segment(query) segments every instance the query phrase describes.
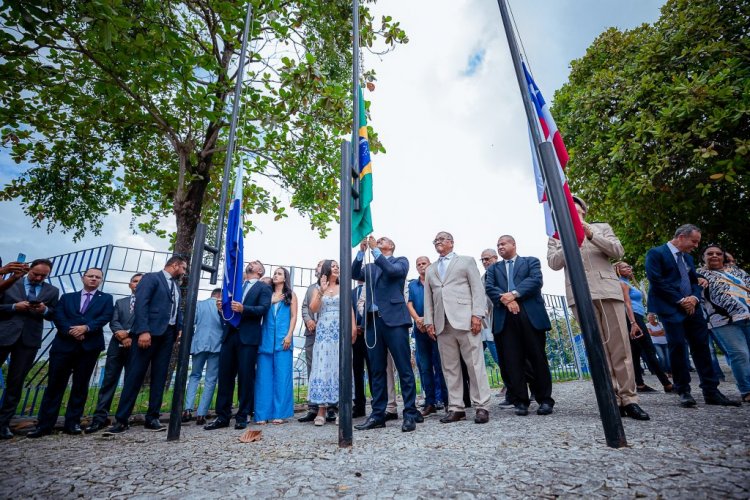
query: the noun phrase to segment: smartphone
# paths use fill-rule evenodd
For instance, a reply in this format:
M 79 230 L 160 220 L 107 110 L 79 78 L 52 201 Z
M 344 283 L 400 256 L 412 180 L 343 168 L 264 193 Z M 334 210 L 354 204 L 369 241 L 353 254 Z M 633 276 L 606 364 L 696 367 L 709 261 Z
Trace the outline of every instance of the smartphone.
M 19 253 L 17 257 L 16 262 L 23 263 L 25 263 L 26 259 L 26 255 L 23 253 Z
M 30 300 L 28 301 L 30 305 L 35 306 L 41 304 L 41 301 L 39 300 Z

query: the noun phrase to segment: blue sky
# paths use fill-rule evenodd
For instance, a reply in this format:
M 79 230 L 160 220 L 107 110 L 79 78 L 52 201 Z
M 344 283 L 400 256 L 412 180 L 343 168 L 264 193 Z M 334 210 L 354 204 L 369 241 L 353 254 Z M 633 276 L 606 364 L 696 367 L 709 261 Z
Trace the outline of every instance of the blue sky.
M 420 255 L 435 256 L 430 242 L 440 229 L 454 233 L 457 252 L 477 257 L 484 248 L 494 246 L 499 234 L 514 234 L 520 255 L 535 255 L 545 262 L 546 242 L 542 209 L 537 203 L 523 109 L 496 2 L 483 0 L 379 0 L 374 8 L 375 19 L 386 13 L 401 21 L 410 38 L 410 43 L 381 58 L 365 54 L 365 64 L 379 73 L 375 91 L 364 95 L 371 103 L 372 122 L 389 153 L 373 156 L 375 191 L 373 213 L 376 235 L 386 234 L 397 242 L 398 252 L 413 261 Z M 514 0 L 511 5 L 535 79 L 548 101 L 568 77 L 570 60 L 581 57 L 598 34 L 612 26 L 625 29 L 657 20 L 662 1 L 642 0 L 617 1 L 607 0 Z M 7 261 L 24 251 L 31 259 L 107 243 L 153 249 L 166 249 L 166 242 L 149 235 L 132 235 L 129 212 L 108 217 L 101 236 L 88 237 L 76 244 L 69 235 L 32 228 L 16 202 L 1 202 L 0 207 L 4 229 L 0 236 L 0 257 Z M 312 266 L 321 258 L 338 255 L 338 228 L 334 228 L 326 240 L 320 240 L 305 220 L 293 214 L 279 223 L 266 216 L 253 218 L 259 230 L 245 237 L 246 256 L 267 262 Z M 551 293 L 563 292 L 563 276 L 545 268 L 545 290 Z M 6 154 L 0 152 L 0 179 L 5 182 L 15 171 Z M 175 227 L 171 221 L 165 221 L 166 230 Z

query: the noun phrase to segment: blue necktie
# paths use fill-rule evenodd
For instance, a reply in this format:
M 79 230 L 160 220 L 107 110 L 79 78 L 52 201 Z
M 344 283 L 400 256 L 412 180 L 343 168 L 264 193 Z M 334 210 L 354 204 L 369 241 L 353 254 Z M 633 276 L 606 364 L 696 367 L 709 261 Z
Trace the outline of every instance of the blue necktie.
M 692 292 L 692 288 L 688 273 L 687 266 L 685 261 L 683 252 L 677 252 L 677 263 L 680 274 L 680 291 L 684 297 L 690 296 Z
M 29 291 L 27 295 L 27 299 L 29 302 L 37 300 L 36 285 L 30 283 L 30 286 Z
M 514 280 L 513 276 L 514 272 L 514 260 L 510 260 L 508 264 L 508 270 L 507 268 L 508 276 L 508 290 L 509 292 L 514 290 L 515 288 Z

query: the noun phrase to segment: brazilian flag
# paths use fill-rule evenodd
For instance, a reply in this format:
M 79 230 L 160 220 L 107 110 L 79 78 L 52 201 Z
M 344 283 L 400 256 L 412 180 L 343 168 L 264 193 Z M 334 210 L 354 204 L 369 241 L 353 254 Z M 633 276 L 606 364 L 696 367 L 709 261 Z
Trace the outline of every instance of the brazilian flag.
M 359 90 L 359 129 L 358 133 L 359 137 L 358 144 L 360 188 L 359 186 L 360 202 L 360 210 L 356 211 L 352 209 L 352 247 L 356 247 L 366 237 L 373 231 L 372 219 L 370 205 L 373 197 L 372 170 L 368 138 L 365 106 L 361 88 Z

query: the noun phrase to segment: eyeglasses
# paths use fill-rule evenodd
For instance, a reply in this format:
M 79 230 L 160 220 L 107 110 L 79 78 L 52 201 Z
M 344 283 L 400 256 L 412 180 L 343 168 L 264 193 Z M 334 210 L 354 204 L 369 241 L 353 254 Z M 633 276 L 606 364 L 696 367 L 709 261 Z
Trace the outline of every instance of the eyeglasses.
M 490 261 L 495 257 L 481 257 L 480 260 L 482 262 Z
M 447 241 L 452 241 L 452 239 L 451 238 L 443 237 L 438 237 L 433 240 L 433 245 Z

